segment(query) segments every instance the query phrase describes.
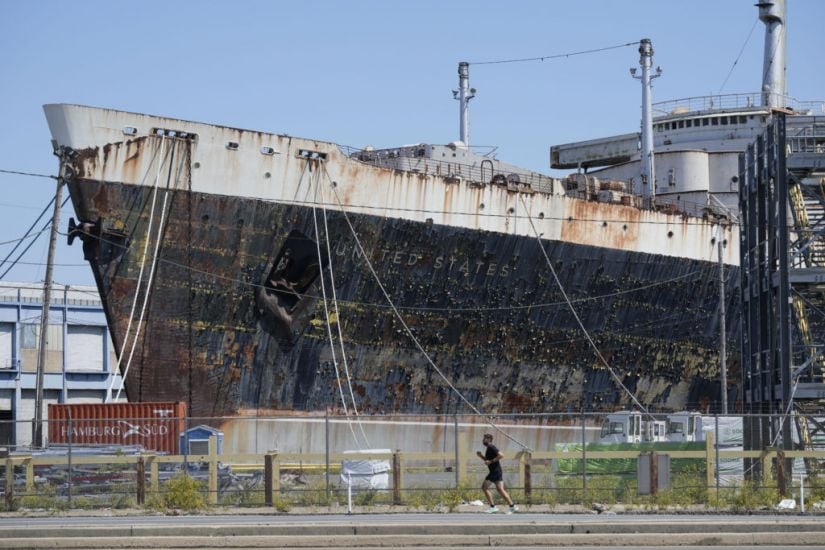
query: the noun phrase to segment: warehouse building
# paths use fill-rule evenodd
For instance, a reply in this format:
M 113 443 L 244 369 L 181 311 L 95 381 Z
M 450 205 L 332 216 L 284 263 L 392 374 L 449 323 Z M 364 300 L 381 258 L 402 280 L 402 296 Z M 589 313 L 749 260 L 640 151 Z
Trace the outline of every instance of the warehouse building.
M 53 285 L 51 297 L 43 380 L 42 417 L 47 419 L 47 406 L 51 403 L 99 403 L 107 401 L 116 394 L 121 383 L 121 377 L 113 373 L 117 364 L 116 357 L 99 295 L 95 287 Z M 0 446 L 23 448 L 31 445 L 36 404 L 37 370 L 43 300 L 43 287 L 33 284 L 0 282 Z M 120 400 L 125 400 L 125 393 L 121 392 Z

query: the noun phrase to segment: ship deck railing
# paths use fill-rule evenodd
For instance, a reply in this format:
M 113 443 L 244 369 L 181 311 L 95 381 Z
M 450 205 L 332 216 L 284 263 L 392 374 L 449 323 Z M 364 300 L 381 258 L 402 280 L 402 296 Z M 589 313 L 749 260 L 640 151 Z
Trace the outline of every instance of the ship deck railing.
M 786 137 L 787 153 L 791 154 L 798 153 L 814 153 L 821 154 L 825 153 L 825 119 L 821 122 L 807 125 L 793 129 L 787 133 Z
M 710 111 L 767 111 L 769 107 L 763 106 L 763 95 L 760 91 L 750 93 L 720 94 L 683 98 L 654 103 L 653 106 L 654 116 L 667 116 Z M 817 115 L 825 113 L 825 102 L 819 101 L 802 101 L 789 96 L 774 94 L 778 97 L 776 103 L 799 114 Z
M 510 167 L 506 170 L 501 170 L 492 159 L 484 159 L 480 163 L 468 164 L 454 161 L 420 157 L 397 156 L 392 149 L 366 150 L 343 146 L 339 146 L 342 152 L 353 159 L 377 167 L 427 175 L 441 176 L 456 183 L 464 181 L 479 185 L 496 184 L 549 194 L 553 194 L 556 178 L 528 170 Z
M 635 207 L 641 210 L 653 210 L 671 215 L 678 215 L 706 220 L 727 220 L 735 225 L 739 223 L 738 211 L 730 208 L 725 205 L 711 193 L 706 194 L 707 200 L 701 202 L 682 199 L 676 193 L 657 195 L 654 199 L 637 197 L 637 201 L 633 203 Z M 584 200 L 596 200 L 597 195 L 577 190 L 567 190 L 567 196 Z M 614 204 L 624 204 L 619 202 Z
M 371 151 L 338 145 L 342 152 L 351 158 L 378 167 L 414 173 L 442 176 L 457 183 L 464 181 L 477 185 L 505 185 L 511 190 L 527 190 L 550 194 L 554 193 L 555 185 L 561 185 L 560 179 L 525 170 L 516 172 L 496 172 L 488 166 L 475 165 L 430 158 L 404 157 L 392 156 L 392 149 L 384 149 Z M 737 224 L 738 220 L 737 213 L 724 205 L 709 193 L 707 201 L 703 202 L 688 201 L 669 195 L 663 195 L 653 200 L 641 200 L 633 204 L 638 208 L 644 210 L 655 210 L 671 214 L 677 214 L 705 219 L 711 218 L 726 218 Z M 597 200 L 597 195 L 573 189 L 564 192 L 567 196 L 584 200 Z

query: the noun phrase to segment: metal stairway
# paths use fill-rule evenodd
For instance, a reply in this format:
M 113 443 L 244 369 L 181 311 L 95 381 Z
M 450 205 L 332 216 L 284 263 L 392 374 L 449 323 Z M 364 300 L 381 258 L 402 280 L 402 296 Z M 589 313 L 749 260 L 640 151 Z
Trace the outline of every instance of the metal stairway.
M 825 269 L 825 179 L 810 162 L 801 165 L 789 162 L 788 201 L 793 225 L 789 250 L 791 257 L 790 264 L 792 269 L 814 272 Z M 811 384 L 825 384 L 825 349 L 822 344 L 825 333 L 825 283 L 814 278 L 810 283 L 792 285 L 793 314 L 796 332 L 804 347 L 804 354 L 794 354 L 794 364 L 802 366 L 792 366 L 794 390 L 800 382 Z M 825 399 L 793 399 L 796 437 L 800 447 L 806 450 L 825 450 Z M 815 130 L 805 132 L 805 136 L 788 136 L 786 155 L 790 159 L 796 154 L 811 155 L 825 152 Z M 823 463 L 815 459 L 804 459 L 805 469 L 809 472 L 821 471 Z

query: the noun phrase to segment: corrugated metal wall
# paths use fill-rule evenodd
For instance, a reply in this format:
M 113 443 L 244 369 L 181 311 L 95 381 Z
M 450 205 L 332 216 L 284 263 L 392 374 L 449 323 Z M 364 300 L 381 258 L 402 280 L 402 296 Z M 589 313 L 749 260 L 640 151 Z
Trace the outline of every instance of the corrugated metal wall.
M 84 445 L 142 445 L 145 449 L 175 454 L 179 445 L 179 436 L 185 428 L 186 404 L 181 402 L 146 402 L 140 403 L 53 404 L 48 407 L 49 426 L 48 430 L 50 443 L 68 443 L 70 437 L 73 444 Z

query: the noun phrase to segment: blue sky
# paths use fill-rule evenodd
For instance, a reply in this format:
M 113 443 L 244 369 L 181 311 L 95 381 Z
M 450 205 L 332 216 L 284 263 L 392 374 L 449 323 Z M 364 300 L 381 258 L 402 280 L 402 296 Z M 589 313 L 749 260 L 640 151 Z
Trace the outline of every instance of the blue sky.
M 443 143 L 458 139 L 458 106 L 450 91 L 457 87 L 457 63 L 555 55 L 651 39 L 663 76 L 655 81 L 654 101 L 720 93 L 754 92 L 760 89 L 764 34 L 753 0 L 712 0 L 430 1 L 169 1 L 143 0 L 139 2 L 0 0 L 0 121 L 0 169 L 55 175 L 57 167 L 41 105 L 48 103 L 79 103 L 313 138 L 354 146 L 386 147 L 417 142 Z M 640 89 L 627 70 L 639 63 L 636 46 L 545 62 L 470 66 L 470 81 L 479 92 L 471 104 L 471 142 L 475 145 L 497 145 L 500 159 L 547 172 L 550 145 L 636 130 L 639 123 Z M 823 67 L 825 3 L 819 0 L 788 0 L 788 94 L 802 100 L 825 100 Z M 20 238 L 55 192 L 53 180 L 0 173 L 0 243 Z M 69 248 L 60 237 L 54 280 L 66 284 L 93 284 L 78 243 Z M 4 280 L 40 283 L 46 274 L 47 239 L 44 235 Z M 62 213 L 61 232 L 72 212 L 70 207 Z M 2 259 L 14 244 L 0 244 Z

